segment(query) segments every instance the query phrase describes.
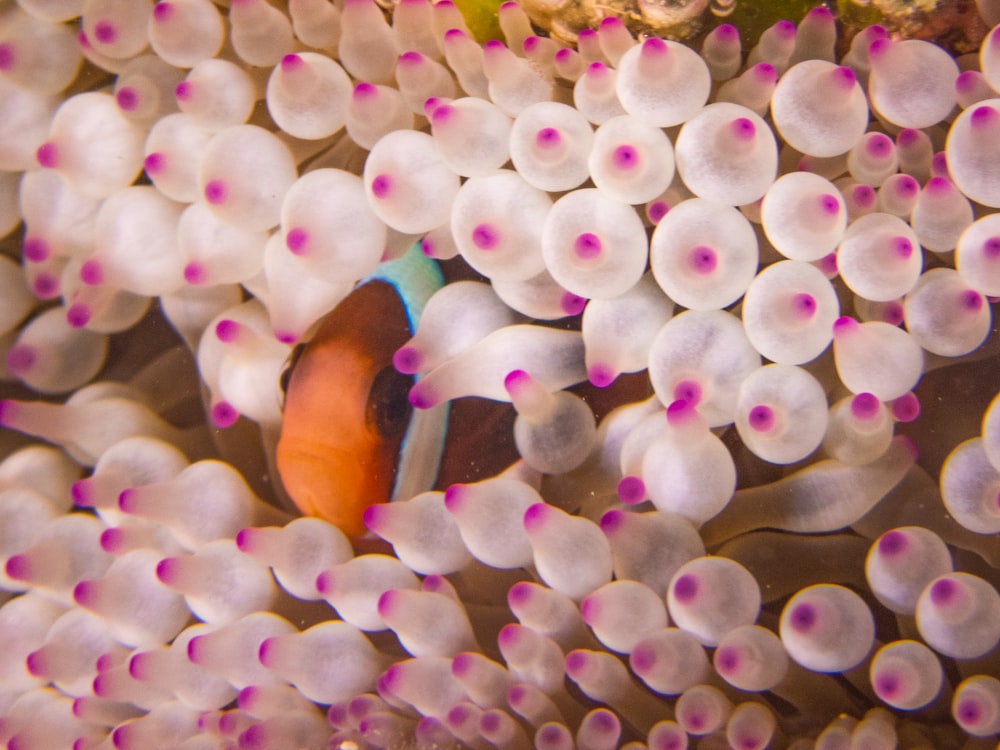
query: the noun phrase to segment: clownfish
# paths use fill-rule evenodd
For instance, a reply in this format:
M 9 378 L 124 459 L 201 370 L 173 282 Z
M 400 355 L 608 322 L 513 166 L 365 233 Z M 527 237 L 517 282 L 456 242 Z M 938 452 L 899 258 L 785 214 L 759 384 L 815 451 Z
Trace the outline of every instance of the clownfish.
M 520 459 L 512 436 L 516 412 L 510 403 L 474 398 L 461 399 L 426 410 L 412 409 L 408 397 L 415 378 L 396 371 L 392 355 L 412 338 L 427 300 L 447 281 L 438 263 L 422 254 L 418 243 L 399 259 L 383 263 L 320 322 L 314 337 L 297 351 L 284 379 L 285 399 L 282 427 L 276 450 L 277 471 L 286 491 L 303 514 L 323 517 L 356 541 L 366 536 L 363 513 L 371 504 L 412 497 L 420 492 L 493 477 Z M 571 389 L 591 404 L 598 419 L 617 405 L 646 398 L 652 391 L 647 377 L 643 373 L 622 377 L 610 388 L 598 389 L 586 383 Z M 449 280 L 475 277 L 460 259 L 445 262 Z
M 413 410 L 407 398 L 415 378 L 399 373 L 392 364 L 393 354 L 412 337 L 427 299 L 446 282 L 438 265 L 414 246 L 402 258 L 382 263 L 371 276 L 364 280 L 321 322 L 314 337 L 299 350 L 287 372 L 282 428 L 276 450 L 276 465 L 284 487 L 302 513 L 325 518 L 355 539 L 366 533 L 362 519 L 365 509 L 373 503 L 411 497 L 419 492 L 496 473 L 517 460 L 512 438 L 491 446 L 489 460 L 473 457 L 465 459 L 454 455 L 484 446 L 475 433 L 510 435 L 501 422 L 514 420 L 510 404 L 479 404 L 475 418 L 465 418 L 468 407 L 444 404 L 429 410 Z M 464 464 L 468 471 L 454 471 Z

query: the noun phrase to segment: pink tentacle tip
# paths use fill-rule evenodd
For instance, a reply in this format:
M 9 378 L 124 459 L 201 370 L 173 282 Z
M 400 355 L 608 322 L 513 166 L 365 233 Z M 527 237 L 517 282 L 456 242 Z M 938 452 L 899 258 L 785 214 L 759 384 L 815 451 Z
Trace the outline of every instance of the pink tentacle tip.
M 595 61 L 588 66 L 585 75 L 596 78 L 600 78 L 608 75 L 609 69 L 607 65 L 599 61 Z
M 573 249 L 576 256 L 582 260 L 594 260 L 600 257 L 604 250 L 602 240 L 596 234 L 589 232 L 584 232 L 577 236 L 574 242 Z
M 640 54 L 642 58 L 659 60 L 664 58 L 669 54 L 669 49 L 665 41 L 659 37 L 651 36 L 643 41 Z M 616 18 L 611 17 L 610 20 L 616 21 L 620 24 L 621 22 Z
M 118 32 L 116 26 L 110 21 L 103 20 L 96 23 L 94 29 L 94 36 L 97 41 L 102 44 L 111 44 L 115 42 L 118 36 Z
M 467 34 L 461 29 L 457 28 L 453 28 L 446 31 L 444 35 L 445 43 L 455 43 L 462 38 L 467 38 Z
M 688 423 L 697 417 L 696 405 L 691 401 L 684 399 L 678 399 L 669 404 L 666 410 L 666 418 L 669 425 L 674 426 L 681 426 Z
M 125 513 L 131 513 L 137 511 L 138 505 L 135 488 L 129 488 L 122 491 L 118 497 L 118 506 L 121 511 Z
M 204 196 L 207 202 L 211 205 L 220 205 L 226 202 L 227 196 L 227 188 L 226 183 L 222 180 L 211 180 L 205 185 L 204 192 Z
M 377 199 L 384 200 L 392 196 L 392 179 L 390 175 L 386 174 L 379 174 L 374 177 L 371 184 L 372 195 Z
M 166 159 L 165 155 L 159 152 L 152 152 L 145 157 L 143 164 L 145 172 L 151 176 L 162 173 L 166 165 Z
M 525 371 L 520 369 L 516 369 L 509 372 L 504 379 L 504 385 L 505 389 L 511 396 L 515 396 L 519 392 L 530 385 L 533 381 L 531 375 Z
M 59 150 L 57 145 L 52 141 L 48 141 L 39 146 L 36 152 L 36 159 L 38 164 L 43 168 L 54 169 L 59 166 Z
M 142 651 L 133 655 L 128 661 L 128 671 L 130 676 L 134 679 L 142 681 L 150 677 L 148 670 L 149 660 Z
M 586 669 L 589 659 L 587 653 L 582 650 L 575 650 L 567 654 L 565 661 L 565 667 L 567 674 L 574 678 L 581 676 Z
M 30 579 L 31 575 L 31 562 L 30 557 L 26 554 L 15 554 L 8 558 L 5 564 L 5 572 L 8 577 L 14 580 L 25 581 Z
M 40 263 L 47 259 L 51 253 L 48 243 L 45 239 L 38 237 L 26 237 L 22 248 L 24 260 L 34 263 Z
M 191 285 L 199 285 L 205 283 L 207 276 L 207 272 L 203 264 L 197 261 L 192 261 L 185 265 L 182 273 L 186 282 Z
M 868 48 L 868 57 L 874 62 L 879 59 L 885 57 L 892 48 L 893 42 L 889 37 L 880 37 L 871 42 Z
M 6 364 L 9 371 L 16 375 L 24 375 L 30 372 L 33 368 L 37 360 L 37 352 L 35 347 L 27 344 L 19 344 L 14 346 L 8 351 L 6 359 Z
M 545 502 L 540 503 L 536 503 L 528 507 L 523 516 L 523 525 L 525 530 L 530 534 L 540 531 L 544 526 L 547 519 L 551 519 L 551 509 Z
M 970 117 L 970 123 L 972 127 L 976 129 L 994 126 L 1000 119 L 1000 115 L 995 108 L 989 105 L 980 105 L 975 108 Z
M 772 430 L 776 424 L 776 416 L 772 408 L 766 405 L 757 405 L 752 408 L 748 415 L 748 421 L 749 425 L 754 431 L 763 433 Z
M 9 71 L 16 65 L 16 54 L 13 45 L 9 43 L 0 44 L 0 71 Z
M 614 167 L 619 170 L 625 171 L 629 171 L 638 167 L 641 161 L 639 151 L 635 146 L 628 144 L 622 144 L 615 148 L 611 155 L 611 160 Z
M 418 349 L 412 346 L 403 346 L 394 353 L 393 358 L 393 364 L 397 371 L 403 374 L 412 374 L 419 371 L 423 357 Z
M 72 305 L 67 309 L 66 316 L 67 323 L 74 328 L 83 328 L 88 324 L 91 318 L 91 313 L 88 307 L 80 302 Z
M 657 664 L 657 656 L 655 648 L 651 645 L 643 644 L 639 643 L 633 650 L 630 656 L 629 661 L 630 666 L 640 675 L 648 672 Z
M 286 235 L 285 242 L 287 248 L 295 255 L 306 255 L 308 251 L 309 234 L 306 229 L 300 227 L 296 227 L 289 230 Z
M 97 597 L 98 589 L 97 582 L 93 580 L 83 580 L 75 585 L 73 591 L 73 599 L 75 603 L 82 607 L 89 608 L 95 604 Z
M 420 53 L 416 51 L 408 51 L 399 56 L 398 63 L 405 66 L 418 65 L 424 62 L 426 58 Z
M 213 425 L 219 429 L 226 429 L 232 426 L 239 419 L 239 413 L 232 405 L 225 401 L 220 401 L 212 405 L 210 412 L 210 417 Z
M 111 527 L 103 531 L 100 537 L 99 542 L 102 549 L 109 554 L 116 555 L 122 552 L 125 539 L 125 535 L 123 531 L 116 527 Z
M 646 497 L 646 488 L 642 479 L 637 476 L 625 476 L 619 482 L 616 489 L 617 495 L 620 501 L 627 505 L 634 505 L 643 502 Z
M 92 507 L 93 503 L 93 494 L 90 488 L 90 482 L 86 479 L 74 481 L 70 489 L 71 497 L 75 505 L 81 507 Z
M 582 313 L 587 303 L 587 298 L 575 294 L 570 292 L 564 292 L 560 299 L 560 309 L 568 316 L 575 316 Z
M 815 314 L 818 308 L 817 302 L 813 296 L 807 293 L 798 293 L 792 296 L 791 305 L 793 314 L 798 317 L 805 320 L 811 319 Z
M 871 393 L 866 392 L 855 395 L 850 406 L 852 415 L 859 419 L 872 419 L 878 414 L 881 403 L 877 397 Z
M 620 509 L 612 509 L 603 514 L 599 522 L 599 525 L 603 533 L 607 536 L 616 532 L 622 528 L 626 520 L 625 515 L 626 512 Z
M 353 88 L 352 96 L 355 101 L 362 101 L 374 98 L 378 95 L 379 91 L 376 85 L 368 82 L 360 82 Z
M 833 323 L 833 335 L 835 338 L 844 336 L 856 332 L 860 330 L 860 323 L 856 320 L 848 316 L 841 316 Z
M 83 263 L 80 269 L 80 279 L 86 286 L 100 286 L 104 281 L 103 264 L 94 258 Z
M 917 419 L 921 412 L 921 408 L 919 400 L 915 394 L 909 392 L 893 401 L 890 406 L 894 419 L 899 422 L 908 423 Z
M 242 328 L 241 324 L 234 320 L 230 319 L 223 319 L 216 324 L 215 333 L 218 339 L 224 343 L 231 343 L 236 340 Z
M 531 53 L 539 46 L 541 37 L 536 36 L 528 36 L 522 44 L 522 50 L 526 53 Z
M 824 273 L 829 278 L 831 278 L 839 272 L 836 253 L 833 252 L 828 254 L 816 262 L 816 267 Z M 873 199 L 875 195 L 874 191 L 871 192 Z
M 258 659 L 261 664 L 266 667 L 271 668 L 275 665 L 275 659 L 277 647 L 277 638 L 272 636 L 263 640 L 258 649 Z
M 959 305 L 968 312 L 977 312 L 983 308 L 985 302 L 983 297 L 980 293 L 973 289 L 967 289 L 959 292 Z
M 464 652 L 456 655 L 452 660 L 451 669 L 452 674 L 457 677 L 461 677 L 467 675 L 474 665 L 476 655 L 468 652 Z
M 481 250 L 492 250 L 497 248 L 500 244 L 502 235 L 498 228 L 494 225 L 489 223 L 482 223 L 473 228 L 471 238 L 474 245 Z
M 533 588 L 531 584 L 524 582 L 519 582 L 510 587 L 507 597 L 508 605 L 512 607 L 520 607 L 525 605 L 530 601 L 534 594 Z
M 29 673 L 36 677 L 45 677 L 47 672 L 43 650 L 37 650 L 28 654 L 25 659 L 25 665 Z
M 1000 236 L 994 236 L 985 240 L 982 246 L 982 253 L 985 258 L 990 261 L 995 261 L 1000 260 Z
M 175 97 L 178 102 L 187 101 L 192 98 L 194 86 L 192 82 L 188 81 L 180 81 L 174 89 Z
M 297 343 L 301 336 L 296 332 L 280 330 L 273 331 L 275 339 L 280 343 L 291 346 Z
M 739 649 L 733 646 L 720 646 L 716 652 L 714 658 L 714 664 L 718 672 L 723 675 L 733 675 L 737 673 L 741 661 L 741 657 Z
M 436 405 L 438 401 L 434 394 L 426 386 L 422 387 L 424 382 L 419 382 L 410 389 L 408 396 L 408 401 L 414 408 L 421 409 L 429 409 Z
M 697 381 L 691 380 L 682 380 L 676 384 L 673 390 L 673 396 L 676 401 L 685 401 L 695 406 L 699 404 L 703 395 L 701 386 Z
M 961 701 L 956 708 L 955 715 L 957 719 L 967 726 L 973 726 L 982 722 L 983 712 L 983 707 L 979 700 L 973 698 Z
M 444 502 L 446 509 L 450 512 L 455 513 L 460 510 L 463 502 L 463 496 L 467 498 L 467 493 L 463 484 L 452 484 L 444 491 Z
M 655 200 L 646 205 L 646 217 L 654 224 L 658 224 L 667 214 L 670 208 L 667 202 L 660 200 Z
M 153 19 L 157 22 L 163 22 L 168 21 L 173 11 L 173 7 L 172 3 L 163 0 L 155 5 L 153 9 Z
M 755 65 L 750 69 L 754 77 L 762 84 L 769 84 L 777 82 L 777 69 L 770 63 L 763 62 Z
M 386 590 L 379 598 L 377 604 L 377 611 L 381 617 L 391 617 L 393 613 L 394 609 L 398 609 L 399 599 L 398 593 L 394 590 Z
M 379 526 L 385 522 L 384 507 L 380 504 L 373 504 L 366 508 L 362 515 L 363 524 L 371 531 L 377 534 Z
M 833 83 L 840 89 L 850 91 L 857 83 L 856 73 L 850 67 L 844 66 L 837 66 L 832 72 Z
M 583 620 L 589 625 L 593 624 L 600 612 L 600 603 L 599 599 L 591 595 L 584 598 L 580 604 L 580 609 Z M 567 659 L 567 667 L 569 666 Z
M 537 147 L 543 150 L 549 150 L 554 149 L 562 145 L 564 139 L 558 129 L 553 127 L 543 127 L 536 133 L 535 142 Z
M 693 248 L 689 253 L 688 262 L 691 269 L 696 275 L 708 275 L 712 273 L 717 269 L 718 263 L 718 257 L 716 252 L 711 247 L 700 245 Z
M 571 48 L 565 47 L 556 51 L 553 58 L 556 63 L 565 63 L 569 61 L 573 54 L 574 50 Z
M 904 552 L 909 546 L 909 540 L 905 532 L 898 530 L 890 530 L 882 535 L 879 539 L 877 548 L 880 555 L 884 557 L 894 557 Z
M 283 56 L 280 63 L 281 72 L 287 74 L 291 74 L 301 69 L 305 66 L 305 62 L 300 55 L 294 53 L 290 53 Z
M 158 580 L 165 585 L 170 586 L 175 585 L 178 568 L 180 562 L 178 558 L 172 557 L 162 559 L 158 562 L 155 569 L 155 573 Z
M 118 90 L 115 95 L 116 102 L 121 111 L 128 112 L 134 111 L 139 106 L 140 100 L 140 95 L 138 91 L 132 87 L 126 86 Z
M 893 301 L 885 304 L 882 309 L 881 320 L 894 326 L 898 326 L 903 323 L 905 315 L 903 305 L 897 301 Z
M 807 633 L 814 629 L 818 622 L 819 618 L 819 614 L 815 606 L 807 602 L 798 604 L 792 610 L 789 617 L 789 624 L 792 629 L 800 633 Z
M 598 31 L 614 29 L 625 26 L 620 19 L 614 16 L 607 16 L 601 20 Z
M 929 595 L 931 602 L 936 605 L 942 607 L 947 606 L 954 603 L 961 593 L 961 588 L 957 582 L 949 578 L 942 578 L 931 584 Z
M 698 595 L 700 586 L 697 576 L 693 574 L 688 573 L 680 576 L 674 583 L 672 589 L 674 598 L 680 603 L 689 603 L 695 600 Z
M 744 143 L 752 141 L 756 135 L 756 127 L 751 119 L 744 117 L 740 117 L 733 120 L 730 124 L 730 133 L 735 140 Z
M 605 388 L 615 381 L 615 372 L 610 366 L 603 364 L 595 364 L 587 369 L 588 380 L 593 385 L 599 388 Z

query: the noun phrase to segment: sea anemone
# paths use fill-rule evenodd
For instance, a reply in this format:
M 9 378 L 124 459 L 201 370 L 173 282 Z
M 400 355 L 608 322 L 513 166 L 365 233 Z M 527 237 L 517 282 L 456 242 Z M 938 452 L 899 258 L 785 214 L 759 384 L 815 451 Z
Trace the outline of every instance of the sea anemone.
M 477 40 L 452 0 L 288 0 L 19 0 L 0 8 L 0 348 L 3 358 L 0 411 L 0 745 L 15 750 L 66 748 L 566 749 L 987 748 L 1000 735 L 1000 339 L 992 316 L 1000 281 L 1000 26 L 985 34 L 979 54 L 955 58 L 939 46 L 869 26 L 838 47 L 834 15 L 817 7 L 799 24 L 779 20 L 754 41 L 722 23 L 693 45 L 634 33 L 614 16 L 576 34 L 581 18 L 534 8 L 564 33 L 543 37 L 515 1 L 498 9 L 504 39 Z M 982 3 L 984 22 L 996 24 L 995 3 Z M 660 6 L 638 4 L 648 22 Z

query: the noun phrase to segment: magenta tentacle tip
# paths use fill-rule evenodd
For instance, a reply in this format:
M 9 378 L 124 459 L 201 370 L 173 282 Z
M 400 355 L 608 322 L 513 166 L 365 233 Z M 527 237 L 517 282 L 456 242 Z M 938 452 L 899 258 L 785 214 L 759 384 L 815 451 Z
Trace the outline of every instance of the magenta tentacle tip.
M 137 108 L 140 102 L 140 96 L 138 91 L 132 87 L 126 86 L 119 89 L 115 95 L 116 102 L 120 109 L 125 112 L 132 112 Z
M 96 23 L 94 29 L 94 36 L 96 40 L 102 44 L 112 44 L 118 39 L 118 31 L 116 26 L 112 22 L 103 20 Z
M 296 227 L 289 230 L 286 235 L 286 246 L 290 252 L 296 255 L 306 255 L 308 251 L 309 239 L 310 239 L 309 232 L 305 229 L 300 227 Z
M 33 263 L 41 263 L 49 257 L 51 252 L 47 241 L 40 237 L 26 237 L 22 246 L 23 254 L 25 260 Z
M 207 273 L 203 264 L 197 261 L 192 261 L 184 266 L 182 273 L 184 278 L 187 283 L 191 285 L 199 285 L 205 283 L 207 277 Z
M 833 323 L 833 334 L 834 338 L 845 336 L 860 330 L 860 323 L 856 320 L 848 316 L 842 316 Z
M 535 503 L 527 508 L 523 517 L 523 522 L 525 530 L 530 534 L 537 532 L 544 526 L 546 519 L 551 517 L 550 507 L 544 503 Z
M 84 262 L 80 268 L 80 279 L 86 286 L 98 286 L 103 284 L 103 266 L 99 260 L 92 259 Z
M 67 308 L 66 319 L 69 325 L 74 328 L 83 328 L 88 324 L 91 318 L 91 313 L 88 307 L 81 303 L 76 303 Z
M 894 557 L 905 551 L 909 546 L 909 540 L 905 532 L 897 529 L 888 531 L 879 538 L 878 543 L 878 550 L 880 554 L 886 557 Z
M 808 633 L 817 625 L 819 618 L 819 614 L 813 604 L 805 602 L 797 604 L 792 610 L 788 621 L 791 628 L 800 633 Z
M 40 167 L 48 169 L 54 169 L 59 167 L 59 149 L 56 143 L 52 141 L 47 141 L 38 147 L 36 151 L 36 160 Z
M 570 292 L 564 292 L 560 298 L 560 309 L 568 316 L 575 316 L 581 314 L 586 306 L 587 302 L 587 298 Z
M 642 502 L 647 495 L 645 485 L 641 478 L 637 476 L 626 476 L 621 479 L 617 486 L 617 496 L 622 503 L 629 505 L 633 505 Z
M 384 507 L 379 504 L 373 504 L 366 508 L 362 516 L 362 521 L 366 528 L 378 534 L 378 528 L 380 524 L 380 518 L 384 519 L 383 513 Z
M 588 381 L 593 385 L 600 388 L 608 387 L 615 379 L 615 375 L 614 371 L 610 366 L 602 364 L 595 364 L 587 369 Z
M 776 416 L 772 408 L 766 405 L 757 405 L 752 408 L 748 415 L 748 421 L 749 425 L 754 431 L 762 433 L 768 432 L 774 428 L 776 424 Z
M 125 513 L 132 513 L 138 508 L 135 501 L 136 495 L 134 488 L 127 488 L 120 493 L 118 497 L 118 506 L 121 511 Z
M 603 244 L 601 239 L 596 234 L 589 232 L 585 232 L 578 235 L 574 241 L 573 249 L 577 257 L 583 260 L 591 261 L 601 257 L 603 250 Z
M 226 202 L 228 190 L 225 182 L 221 180 L 211 180 L 206 185 L 204 189 L 204 196 L 206 201 L 211 205 L 221 205 Z
M 11 373 L 18 375 L 23 375 L 31 371 L 37 360 L 37 352 L 34 346 L 23 344 L 17 344 L 8 351 L 6 358 L 6 364 Z
M 493 224 L 484 222 L 476 226 L 472 232 L 472 240 L 474 245 L 481 250 L 492 250 L 497 248 L 501 242 L 502 236 L 498 228 Z
M 423 358 L 419 350 L 413 346 L 403 346 L 394 353 L 393 358 L 393 364 L 397 371 L 403 374 L 414 374 L 420 370 L 421 364 Z
M 8 577 L 14 580 L 25 581 L 30 579 L 32 572 L 32 567 L 30 557 L 26 554 L 16 554 L 11 556 L 6 560 L 5 567 L 5 572 Z
M 226 429 L 232 426 L 236 422 L 239 417 L 239 412 L 229 403 L 225 401 L 219 401 L 212 405 L 210 412 L 211 421 L 214 426 L 219 429 Z
M 626 511 L 619 509 L 613 509 L 604 513 L 600 520 L 599 524 L 602 531 L 607 535 L 612 534 L 621 529 L 626 520 L 625 515 Z
M 699 588 L 698 578 L 694 574 L 686 573 L 676 579 L 673 584 L 672 589 L 673 598 L 680 603 L 690 603 L 698 596 Z
M 173 4 L 165 0 L 162 0 L 154 6 L 152 16 L 155 22 L 164 22 L 169 20 L 174 10 Z

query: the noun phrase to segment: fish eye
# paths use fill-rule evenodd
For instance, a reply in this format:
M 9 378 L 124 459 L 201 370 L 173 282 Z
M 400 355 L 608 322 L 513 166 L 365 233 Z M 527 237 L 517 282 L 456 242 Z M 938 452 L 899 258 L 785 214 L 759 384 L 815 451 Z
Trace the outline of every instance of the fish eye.
M 375 427 L 383 438 L 399 437 L 407 427 L 412 409 L 407 395 L 413 384 L 412 376 L 401 374 L 390 364 L 382 369 L 374 378 L 369 394 L 366 412 L 367 423 Z

